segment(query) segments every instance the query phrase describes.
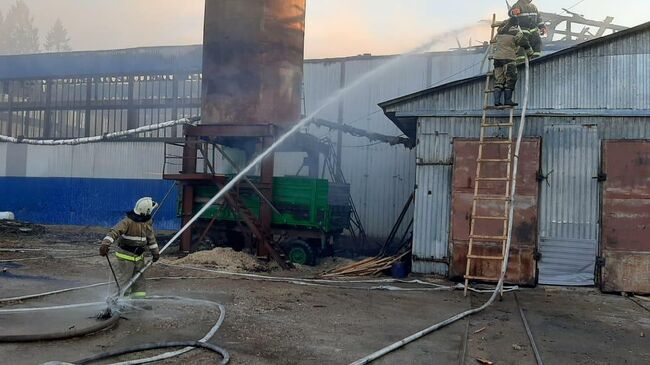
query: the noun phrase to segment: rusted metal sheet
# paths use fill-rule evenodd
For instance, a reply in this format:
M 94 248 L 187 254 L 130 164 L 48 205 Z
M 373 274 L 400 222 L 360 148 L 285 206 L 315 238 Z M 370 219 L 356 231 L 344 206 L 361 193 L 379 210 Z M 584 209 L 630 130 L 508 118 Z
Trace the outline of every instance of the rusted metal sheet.
M 650 293 L 650 252 L 628 252 L 608 250 L 603 254 L 606 264 L 603 269 L 602 278 L 602 290 L 605 292 L 624 292 L 640 294 L 646 294 Z
M 621 292 L 650 293 L 650 241 L 647 236 L 650 229 L 650 141 L 605 141 L 603 145 L 604 155 L 603 170 L 607 176 L 603 190 L 602 249 L 605 262 L 602 272 L 602 290 L 608 292 Z
M 539 170 L 540 152 L 540 141 L 536 139 L 522 141 L 515 208 L 512 248 L 510 254 L 510 260 L 506 279 L 508 283 L 522 285 L 536 285 L 536 268 L 535 253 L 537 248 L 538 226 L 538 189 L 537 174 Z M 454 144 L 454 159 L 451 238 L 452 244 L 452 261 L 450 271 L 450 278 L 461 278 L 465 272 L 468 246 L 478 149 L 478 141 L 455 139 Z M 496 277 L 500 269 L 500 263 L 476 259 L 472 272 L 481 276 Z M 500 235 L 504 232 L 502 221 L 477 221 L 476 233 L 480 235 Z M 496 216 L 503 215 L 503 203 L 495 202 L 481 203 L 476 214 L 484 216 Z M 495 244 L 475 242 L 476 255 L 500 255 L 500 244 Z M 488 145 L 484 152 L 486 159 L 502 159 L 507 157 L 507 149 L 502 146 Z M 506 177 L 506 164 L 493 163 L 485 166 L 486 177 Z M 486 188 L 481 190 L 486 194 L 503 194 L 503 182 L 494 182 L 480 185 Z
M 227 123 L 264 123 L 287 124 L 295 123 L 300 117 L 304 50 L 305 0 L 206 0 L 203 64 L 203 101 L 202 122 L 206 124 Z

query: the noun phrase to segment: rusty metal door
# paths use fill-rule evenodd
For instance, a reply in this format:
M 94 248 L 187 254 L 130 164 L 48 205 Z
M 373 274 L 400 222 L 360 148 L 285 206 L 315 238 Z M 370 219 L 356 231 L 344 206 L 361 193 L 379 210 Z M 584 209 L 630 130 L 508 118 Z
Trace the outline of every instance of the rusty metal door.
M 598 254 L 599 187 L 597 178 L 599 171 L 600 151 L 598 134 L 595 126 L 568 124 L 547 126 L 544 131 L 542 153 L 542 173 L 546 177 L 541 186 L 540 227 L 540 247 L 541 259 L 538 263 L 540 284 L 561 285 L 594 285 L 596 259 Z
M 536 181 L 540 158 L 540 141 L 536 139 L 528 139 L 522 142 L 518 180 L 518 187 L 515 199 L 515 214 L 512 245 L 506 279 L 508 283 L 522 285 L 536 285 L 536 270 L 535 253 L 537 248 L 538 206 L 539 183 Z M 475 140 L 454 139 L 453 187 L 452 192 L 452 225 L 451 229 L 452 257 L 450 272 L 450 278 L 462 278 L 466 267 L 473 196 L 479 142 Z M 472 271 L 482 276 L 497 276 L 501 268 L 501 262 L 487 262 L 483 260 L 475 262 Z M 502 247 L 489 243 L 478 243 L 473 247 L 478 255 L 499 255 Z M 494 147 L 484 151 L 486 159 L 498 159 L 507 156 L 506 147 Z M 502 230 L 501 222 L 485 222 L 479 229 L 483 232 Z M 502 212 L 502 205 L 494 204 L 493 208 L 486 209 L 478 215 L 495 216 Z M 505 166 L 495 166 L 489 171 L 496 176 L 505 176 Z M 486 184 L 484 192 L 489 193 L 489 189 L 496 191 L 503 191 L 499 186 Z
M 603 187 L 602 240 L 602 254 L 604 261 L 601 286 L 603 291 L 614 292 L 650 293 L 650 141 L 604 141 L 603 146 L 603 170 L 606 175 L 606 180 Z

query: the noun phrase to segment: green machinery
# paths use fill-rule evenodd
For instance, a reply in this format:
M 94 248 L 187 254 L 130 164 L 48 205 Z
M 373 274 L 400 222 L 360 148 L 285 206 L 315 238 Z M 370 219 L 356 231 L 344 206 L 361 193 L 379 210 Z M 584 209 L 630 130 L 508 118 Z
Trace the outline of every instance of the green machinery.
M 327 180 L 302 177 L 275 177 L 273 181 L 273 196 L 271 202 L 273 206 L 272 227 L 274 239 L 293 263 L 314 265 L 319 257 L 331 253 L 333 243 L 344 230 L 350 226 L 350 216 L 352 209 L 349 197 L 349 185 L 334 183 Z M 240 251 L 250 243 L 250 230 L 244 222 L 246 214 L 258 219 L 262 202 L 259 195 L 247 185 L 241 184 L 232 193 L 242 207 L 237 211 L 225 201 L 218 202 L 207 210 L 199 219 L 197 233 L 203 232 L 200 236 L 193 238 L 194 242 L 208 243 L 212 246 L 230 246 Z M 197 186 L 195 192 L 195 213 L 219 190 L 217 186 Z M 256 184 L 255 178 L 249 178 Z

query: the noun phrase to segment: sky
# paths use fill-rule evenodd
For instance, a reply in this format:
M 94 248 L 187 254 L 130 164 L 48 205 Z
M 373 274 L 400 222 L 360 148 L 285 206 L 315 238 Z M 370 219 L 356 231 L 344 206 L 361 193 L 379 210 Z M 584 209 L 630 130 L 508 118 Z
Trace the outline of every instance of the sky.
M 374 55 L 406 52 L 424 43 L 437 33 L 463 28 L 474 25 L 472 29 L 459 33 L 457 38 L 464 45 L 488 38 L 489 28 L 479 22 L 490 17 L 493 12 L 503 19 L 506 12 L 505 0 L 307 0 L 307 11 L 305 48 L 306 58 L 322 58 L 348 56 L 370 53 Z M 62 20 L 69 33 L 72 49 L 79 50 L 117 49 L 145 46 L 200 44 L 202 40 L 204 0 L 24 0 L 31 9 L 42 38 L 58 17 Z M 627 26 L 634 26 L 650 20 L 650 0 L 624 0 L 625 7 L 619 2 L 608 0 L 583 0 L 571 10 L 593 19 L 603 19 L 608 15 L 615 17 L 615 23 Z M 580 0 L 535 0 L 541 11 L 560 13 L 563 7 L 570 7 Z M 439 50 L 455 46 L 457 40 L 451 39 L 437 46 Z M 5 12 L 15 0 L 0 0 L 0 11 Z

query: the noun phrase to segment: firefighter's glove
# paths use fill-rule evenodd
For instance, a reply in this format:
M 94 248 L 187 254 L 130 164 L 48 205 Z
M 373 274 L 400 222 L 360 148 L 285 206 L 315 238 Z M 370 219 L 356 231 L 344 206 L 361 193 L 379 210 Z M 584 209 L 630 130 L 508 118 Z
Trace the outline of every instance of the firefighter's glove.
M 152 255 L 152 262 L 157 262 L 160 258 L 160 253 L 158 252 L 153 252 Z
M 527 49 L 527 55 L 529 59 L 534 55 L 534 50 L 532 48 L 528 48 L 530 49 Z
M 99 252 L 101 256 L 107 256 L 107 255 L 109 251 L 110 246 L 106 244 L 102 244 L 100 247 Z
M 547 27 L 545 26 L 543 26 L 539 28 L 540 34 L 541 35 L 543 36 L 547 35 L 548 31 Z

